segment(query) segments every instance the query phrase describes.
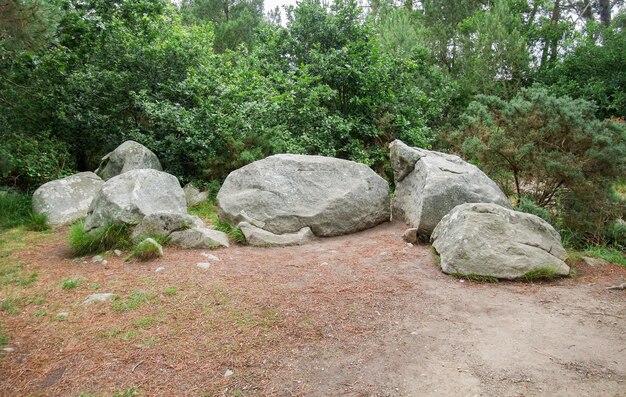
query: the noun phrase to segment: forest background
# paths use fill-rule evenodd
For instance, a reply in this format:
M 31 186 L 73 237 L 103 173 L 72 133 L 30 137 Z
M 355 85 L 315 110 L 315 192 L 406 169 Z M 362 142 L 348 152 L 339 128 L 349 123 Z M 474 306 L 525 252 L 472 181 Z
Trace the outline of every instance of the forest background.
M 398 1 L 376 0 L 369 2 L 304 0 L 286 9 L 284 21 L 279 9 L 265 10 L 262 0 L 185 0 L 175 3 L 164 0 L 0 0 L 0 207 L 2 228 L 19 223 L 9 206 L 28 207 L 29 193 L 45 182 L 79 171 L 95 170 L 101 157 L 125 140 L 133 139 L 153 149 L 169 173 L 215 193 L 230 171 L 274 153 L 322 154 L 366 163 L 392 183 L 387 145 L 396 138 L 411 145 L 458 154 L 480 167 L 496 180 L 518 209 L 537 214 L 556 226 L 568 245 L 604 244 L 622 251 L 626 245 L 626 177 L 626 13 L 623 0 L 451 0 Z

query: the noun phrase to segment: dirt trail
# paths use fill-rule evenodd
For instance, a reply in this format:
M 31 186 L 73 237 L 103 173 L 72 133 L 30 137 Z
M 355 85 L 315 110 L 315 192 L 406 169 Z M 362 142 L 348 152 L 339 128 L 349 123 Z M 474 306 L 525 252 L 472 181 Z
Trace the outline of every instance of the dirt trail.
M 199 251 L 166 250 L 164 258 L 147 264 L 129 264 L 114 256 L 107 267 L 69 260 L 62 236 L 34 247 L 19 258 L 31 262 L 27 270 L 40 272 L 38 283 L 27 292 L 45 295 L 48 317 L 34 317 L 37 307 L 24 306 L 19 314 L 0 314 L 15 351 L 0 359 L 0 395 L 58 395 L 77 396 L 86 391 L 100 396 L 134 386 L 141 395 L 327 396 L 626 396 L 626 291 L 606 291 L 604 287 L 625 281 L 626 269 L 611 265 L 594 267 L 578 264 L 579 278 L 546 283 L 483 283 L 457 280 L 440 272 L 428 246 L 409 246 L 400 239 L 404 225 L 394 222 L 354 235 L 322 240 L 302 247 L 276 248 L 234 247 L 212 251 L 221 261 L 206 260 Z M 139 290 L 152 295 L 147 303 L 131 311 L 115 311 L 110 303 L 83 306 L 81 302 L 95 283 L 101 292 L 113 292 L 121 298 Z M 61 291 L 57 285 L 69 275 L 81 275 L 86 281 L 75 291 Z M 69 311 L 67 321 L 53 321 L 55 311 Z M 197 269 L 196 262 L 211 262 L 209 270 Z M 148 327 L 137 325 L 144 318 L 154 319 Z M 19 292 L 4 289 L 0 299 Z M 162 292 L 176 285 L 175 296 Z M 163 265 L 165 272 L 153 272 Z

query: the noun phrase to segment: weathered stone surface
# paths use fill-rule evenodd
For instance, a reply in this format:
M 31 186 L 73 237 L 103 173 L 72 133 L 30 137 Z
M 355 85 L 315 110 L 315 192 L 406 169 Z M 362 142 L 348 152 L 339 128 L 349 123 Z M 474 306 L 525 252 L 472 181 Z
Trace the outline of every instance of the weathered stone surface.
M 281 154 L 257 161 L 231 173 L 224 182 L 217 196 L 220 218 L 234 224 L 246 222 L 275 234 L 295 233 L 309 226 L 316 236 L 333 236 L 347 234 L 366 229 L 389 220 L 390 212 L 387 182 L 368 167 L 354 162 L 327 157 Z
M 146 147 L 134 141 L 129 140 L 123 143 L 114 150 L 103 157 L 97 170 L 95 171 L 102 179 L 107 180 L 113 177 L 135 169 L 153 169 L 161 171 L 162 167 L 156 155 Z
M 96 294 L 92 294 L 86 297 L 86 298 L 83 302 L 83 304 L 87 304 L 95 302 L 102 302 L 110 300 L 114 297 L 114 293 L 100 293 Z
M 390 144 L 391 158 L 396 186 L 393 204 L 393 217 L 419 229 L 419 233 L 429 235 L 442 218 L 457 205 L 468 203 L 495 203 L 505 207 L 511 208 L 507 198 L 495 183 L 486 175 L 476 167 L 455 156 L 422 149 L 409 147 L 398 139 Z
M 186 214 L 186 203 L 183 191 L 176 177 L 167 173 L 151 169 L 138 169 L 126 172 L 105 182 L 92 201 L 85 222 L 85 230 L 90 231 L 96 230 L 110 223 L 135 225 L 139 223 L 144 217 L 151 214 L 165 212 Z
M 202 221 L 187 214 L 183 213 L 161 212 L 157 212 L 145 216 L 133 230 L 131 237 L 132 243 L 137 243 L 146 237 L 150 236 L 167 237 L 173 232 L 190 228 L 196 225 L 199 220 L 200 226 L 204 226 Z
M 33 212 L 37 214 L 42 214 L 46 215 L 50 225 L 65 225 L 70 224 L 79 219 L 86 216 L 89 207 L 95 195 L 100 189 L 104 183 L 101 178 L 92 172 L 82 172 L 64 178 L 49 182 L 41 186 L 34 192 L 32 200 Z
M 222 232 L 204 227 L 194 227 L 189 229 L 178 231 L 171 233 L 169 243 L 176 246 L 187 249 L 192 248 L 215 248 L 220 246 L 227 247 L 229 246 L 228 236 Z
M 313 240 L 316 238 L 315 236 L 309 227 L 305 227 L 295 233 L 275 234 L 257 227 L 246 222 L 240 222 L 237 227 L 243 232 L 247 243 L 254 246 L 280 246 L 301 245 Z
M 406 230 L 405 230 L 402 236 L 403 240 L 408 243 L 415 244 L 419 243 L 418 242 L 418 229 L 416 228 L 410 228 Z
M 211 194 L 207 191 L 202 192 L 193 185 L 194 184 L 188 183 L 190 184 L 185 185 L 183 189 L 184 191 L 188 207 L 192 207 L 197 205 L 208 200 Z
M 531 271 L 544 268 L 552 269 L 558 275 L 569 275 L 569 268 L 564 261 L 567 255 L 561 243 L 560 236 L 553 227 L 542 219 L 534 215 L 515 211 L 491 203 L 467 203 L 456 207 L 442 219 L 435 229 L 431 237 L 433 246 L 440 255 L 442 270 L 446 273 L 455 274 L 489 276 L 505 279 L 516 279 Z

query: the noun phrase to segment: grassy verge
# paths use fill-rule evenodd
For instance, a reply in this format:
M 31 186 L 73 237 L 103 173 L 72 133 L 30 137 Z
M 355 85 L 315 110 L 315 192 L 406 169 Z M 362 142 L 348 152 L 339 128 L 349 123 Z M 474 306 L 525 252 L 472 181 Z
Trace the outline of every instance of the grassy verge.
M 72 252 L 75 256 L 81 256 L 103 252 L 113 249 L 126 249 L 132 246 L 129 235 L 129 227 L 126 225 L 119 225 L 111 224 L 104 227 L 96 233 L 90 233 L 85 230 L 84 221 L 78 221 L 71 226 L 68 236 L 70 248 Z

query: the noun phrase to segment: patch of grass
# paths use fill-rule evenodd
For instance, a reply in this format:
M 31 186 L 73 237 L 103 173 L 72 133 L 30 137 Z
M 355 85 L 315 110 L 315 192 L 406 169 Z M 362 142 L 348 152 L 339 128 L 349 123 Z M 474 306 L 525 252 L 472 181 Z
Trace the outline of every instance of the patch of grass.
M 616 248 L 604 246 L 593 246 L 584 251 L 583 255 L 600 258 L 605 260 L 611 263 L 626 267 L 626 255 L 623 251 Z
M 170 287 L 166 289 L 165 289 L 163 293 L 168 296 L 172 296 L 177 294 L 177 288 L 175 287 Z
M 132 387 L 122 391 L 113 393 L 113 397 L 135 397 L 139 395 L 139 390 L 136 388 Z
M 135 310 L 144 304 L 149 303 L 154 297 L 153 295 L 140 291 L 134 291 L 125 299 L 119 298 L 115 298 L 112 303 L 112 308 L 114 311 L 123 312 Z
M 129 257 L 126 259 L 136 259 L 142 261 L 146 261 L 154 259 L 163 256 L 163 250 L 160 244 L 154 238 L 149 238 L 142 241 L 133 247 Z
M 0 285 L 8 285 L 10 284 L 22 287 L 27 287 L 33 284 L 37 279 L 39 275 L 35 272 L 27 272 L 23 270 L 23 265 L 14 265 L 2 266 L 0 263 Z
M 139 336 L 139 332 L 136 330 L 128 330 L 122 334 L 121 339 L 127 342 L 135 339 Z
M 19 298 L 8 298 L 1 302 L 0 304 L 0 312 L 6 312 L 10 314 L 17 314 L 20 312 L 19 309 L 20 303 L 21 303 Z
M 212 224 L 216 231 L 217 230 L 226 233 L 232 241 L 234 241 L 240 244 L 245 244 L 246 242 L 245 236 L 241 230 L 228 222 L 223 221 L 219 219 L 218 214 L 217 206 L 214 200 L 209 200 L 189 209 L 189 214 L 198 216 L 206 222 Z
M 524 274 L 520 279 L 526 282 L 531 282 L 541 280 L 552 280 L 561 277 L 553 268 L 547 267 L 542 267 L 530 271 Z
M 34 316 L 37 317 L 42 317 L 46 315 L 47 313 L 48 312 L 44 309 L 38 309 L 38 310 L 34 312 Z
M 29 220 L 31 209 L 31 196 L 12 191 L 0 190 L 0 231 L 16 227 L 21 225 L 25 225 Z
M 99 253 L 114 249 L 127 249 L 132 246 L 129 235 L 129 225 L 119 225 L 111 224 L 107 225 L 100 230 L 94 233 L 87 232 L 84 227 L 84 221 L 80 220 L 72 225 L 68 234 L 69 243 L 72 253 L 76 256 L 81 256 Z
M 499 282 L 499 281 L 498 277 L 475 274 L 468 274 L 454 273 L 450 275 L 456 278 L 471 281 L 473 281 L 491 283 L 495 283 Z
M 241 230 L 228 222 L 219 220 L 214 224 L 214 228 L 219 231 L 226 233 L 230 239 L 240 244 L 246 244 L 246 240 L 245 236 Z
M 149 328 L 153 325 L 154 325 L 155 321 L 154 317 L 149 316 L 145 316 L 137 319 L 133 321 L 133 325 L 138 328 L 144 329 Z
M 122 331 L 119 328 L 115 327 L 114 328 L 107 330 L 99 331 L 97 335 L 98 337 L 105 338 L 112 338 L 117 336 L 121 334 Z
M 76 276 L 73 276 L 63 280 L 61 283 L 61 287 L 63 290 L 67 290 L 74 289 L 81 285 L 82 284 L 82 280 L 81 278 Z
M 7 332 L 6 332 L 4 328 L 0 323 L 0 349 L 9 343 L 9 336 Z
M 44 214 L 40 214 L 30 213 L 26 225 L 27 228 L 32 231 L 46 231 L 51 229 L 48 223 L 48 217 Z

